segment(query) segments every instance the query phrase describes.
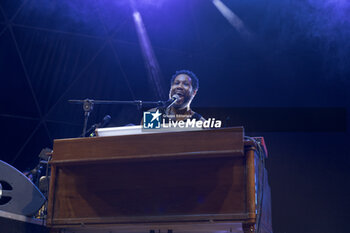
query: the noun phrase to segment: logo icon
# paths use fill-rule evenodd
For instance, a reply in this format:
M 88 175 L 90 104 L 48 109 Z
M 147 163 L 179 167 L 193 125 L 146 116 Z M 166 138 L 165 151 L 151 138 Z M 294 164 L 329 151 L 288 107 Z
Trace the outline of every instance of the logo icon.
M 157 129 L 161 128 L 161 114 L 157 108 L 157 111 L 155 112 L 144 112 L 143 119 L 143 128 L 146 129 Z

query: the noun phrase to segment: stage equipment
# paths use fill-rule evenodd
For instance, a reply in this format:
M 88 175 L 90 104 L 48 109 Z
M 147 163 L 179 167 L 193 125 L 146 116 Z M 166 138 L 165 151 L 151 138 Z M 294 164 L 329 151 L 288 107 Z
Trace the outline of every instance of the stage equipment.
M 45 227 L 45 223 L 42 220 L 34 218 L 16 214 L 0 210 L 0 232 L 3 233 L 49 233 L 49 229 Z
M 96 129 L 105 127 L 110 121 L 111 120 L 111 116 L 110 115 L 106 115 L 101 122 L 93 125 L 86 131 L 85 135 L 81 135 L 82 137 L 91 136 L 95 136 L 95 132 L 94 132 Z
M 87 132 L 89 132 L 94 126 L 94 125 L 87 131 L 86 129 L 89 116 L 93 109 L 94 104 L 113 104 L 118 105 L 116 104 L 131 105 L 135 105 L 139 108 L 137 109 L 142 109 L 143 106 L 149 106 L 150 108 L 157 107 L 162 107 L 170 105 L 168 104 L 169 100 L 167 101 L 143 101 L 139 100 L 129 101 L 123 101 L 103 100 L 98 100 L 87 99 L 83 100 L 68 100 L 69 103 L 76 104 L 81 104 L 83 105 L 84 113 L 84 125 L 82 134 L 79 136 L 84 137 L 88 136 Z M 175 102 L 174 98 L 178 98 L 173 96 L 171 100 L 173 100 L 173 104 Z M 98 126 L 98 124 L 94 124 L 99 127 L 95 127 L 92 131 L 101 126 Z M 105 118 L 109 116 L 108 114 Z
M 214 233 L 218 232 L 227 233 L 247 232 L 271 233 L 270 191 L 266 171 L 263 164 L 265 153 L 253 138 L 245 138 L 242 127 L 218 129 L 206 129 L 182 132 L 144 133 L 136 128 L 131 128 L 131 132 L 118 131 L 123 135 L 55 140 L 53 157 L 50 163 L 52 167 L 49 198 L 47 224 L 54 230 L 63 230 L 67 232 L 115 232 L 122 233 L 151 232 Z
M 82 136 L 85 137 L 86 133 L 87 124 L 88 120 L 89 117 L 91 112 L 92 112 L 94 104 L 93 100 L 87 99 L 85 99 L 83 103 L 84 115 L 84 124 Z
M 175 94 L 171 97 L 173 98 L 171 98 L 167 101 L 165 103 L 162 107 L 162 108 L 167 109 L 171 107 L 171 106 L 177 102 L 180 97 L 178 94 Z
M 171 132 L 183 132 L 184 128 L 176 127 L 170 127 L 162 128 L 155 130 L 144 130 L 142 126 L 140 125 L 136 126 L 113 127 L 96 129 L 96 135 L 99 136 L 119 136 L 126 135 L 147 134 L 162 133 Z M 184 129 L 187 131 L 195 131 L 202 130 L 197 128 L 193 127 L 189 128 Z
M 32 177 L 32 181 L 38 188 L 39 186 L 39 181 L 42 176 L 47 176 L 49 172 L 48 161 L 49 161 L 52 154 L 52 149 L 48 148 L 43 148 L 38 156 L 40 160 L 36 167 L 32 169 L 29 173 Z
M 0 160 L 0 182 L 1 186 L 0 205 L 0 210 L 21 215 L 31 216 L 35 214 L 45 202 L 45 198 L 36 186 L 22 173 L 12 166 Z

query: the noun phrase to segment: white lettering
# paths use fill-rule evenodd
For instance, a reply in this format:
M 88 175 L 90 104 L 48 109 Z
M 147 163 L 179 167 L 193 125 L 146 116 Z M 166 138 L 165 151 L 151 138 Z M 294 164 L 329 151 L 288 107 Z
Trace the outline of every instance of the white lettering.
M 178 123 L 179 122 L 175 121 L 170 120 L 169 122 L 171 127 L 177 127 Z
M 146 124 L 145 122 L 144 127 L 145 128 L 153 128 L 153 123 L 148 123 Z
M 221 128 L 222 124 L 221 120 L 217 120 L 214 118 L 210 118 L 204 121 L 197 121 L 194 119 L 187 119 L 186 121 L 182 120 L 178 121 L 170 120 L 167 124 L 164 118 L 162 122 L 162 127 L 165 128 L 179 127 L 180 128 Z M 147 126 L 144 122 L 144 127 L 147 128 L 151 128 L 153 127 L 153 123 L 148 123 Z
M 209 128 L 210 126 L 210 119 L 211 121 L 210 117 L 209 119 L 204 121 L 203 126 L 205 128 Z
M 215 128 L 220 128 L 222 123 L 221 120 L 217 120 L 215 123 Z
M 191 119 L 187 119 L 186 124 L 186 126 L 187 128 L 192 127 L 192 128 L 195 127 L 196 121 L 195 119 L 189 120 Z
M 164 117 L 163 119 L 163 123 L 162 124 L 163 128 L 169 128 L 169 126 L 170 125 L 166 124 Z
M 196 127 L 198 128 L 202 128 L 203 124 L 203 121 L 196 121 Z
M 181 120 L 181 121 L 178 122 L 178 126 L 181 128 L 184 128 L 185 124 L 185 122 Z

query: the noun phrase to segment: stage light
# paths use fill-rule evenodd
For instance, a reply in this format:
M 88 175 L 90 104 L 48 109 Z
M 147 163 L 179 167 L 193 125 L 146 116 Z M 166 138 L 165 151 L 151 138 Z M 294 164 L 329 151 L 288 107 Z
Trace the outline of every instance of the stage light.
M 134 19 L 137 23 L 141 23 L 141 16 L 139 12 L 134 12 L 133 15 Z
M 156 95 L 158 99 L 163 99 L 167 98 L 166 94 L 163 89 L 161 70 L 150 41 L 140 13 L 136 8 L 135 4 L 132 4 L 134 10 L 133 17 L 137 33 L 145 64 L 148 73 L 149 83 L 153 88 Z
M 229 22 L 238 32 L 244 36 L 250 36 L 251 34 L 246 28 L 244 24 L 240 18 L 231 10 L 220 0 L 212 0 L 213 3 L 216 7 L 221 13 Z
M 134 0 L 135 2 L 135 4 L 136 2 L 138 6 L 142 6 L 142 5 L 146 6 L 161 7 L 164 3 L 165 1 L 169 1 L 167 0 Z

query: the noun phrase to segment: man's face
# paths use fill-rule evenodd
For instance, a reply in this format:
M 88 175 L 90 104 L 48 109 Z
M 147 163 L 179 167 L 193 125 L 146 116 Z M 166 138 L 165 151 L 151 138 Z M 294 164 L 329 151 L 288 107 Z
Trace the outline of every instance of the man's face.
M 179 74 L 174 80 L 171 86 L 169 94 L 169 98 L 172 98 L 173 95 L 176 94 L 180 97 L 173 106 L 176 108 L 183 108 L 190 104 L 192 100 L 196 93 L 196 89 L 195 91 L 192 86 L 192 81 L 190 77 L 188 75 L 184 74 Z

